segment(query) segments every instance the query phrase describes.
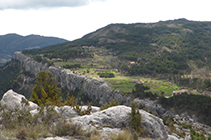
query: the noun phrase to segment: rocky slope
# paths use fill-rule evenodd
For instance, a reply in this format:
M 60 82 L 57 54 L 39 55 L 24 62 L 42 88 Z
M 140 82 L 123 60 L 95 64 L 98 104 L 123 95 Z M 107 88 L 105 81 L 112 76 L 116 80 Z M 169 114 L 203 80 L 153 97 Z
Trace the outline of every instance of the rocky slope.
M 153 101 L 146 99 L 142 100 L 138 99 L 133 99 L 130 97 L 124 96 L 120 91 L 111 89 L 110 85 L 106 82 L 99 78 L 88 77 L 84 75 L 74 73 L 69 70 L 55 67 L 51 66 L 50 67 L 46 64 L 39 63 L 35 61 L 31 58 L 25 55 L 20 52 L 16 52 L 12 58 L 20 62 L 25 72 L 30 73 L 30 76 L 26 75 L 22 75 L 23 81 L 22 88 L 25 88 L 25 91 L 31 91 L 33 86 L 33 82 L 35 78 L 41 70 L 48 70 L 52 72 L 55 78 L 57 83 L 59 83 L 61 87 L 68 90 L 68 91 L 81 90 L 90 98 L 97 101 L 101 106 L 112 99 L 119 101 L 120 104 L 129 105 L 130 102 L 133 101 L 137 103 L 139 108 L 141 108 L 158 116 L 159 117 L 154 118 L 154 115 L 148 114 L 144 111 L 140 110 L 144 119 L 145 115 L 146 122 L 143 121 L 143 126 L 150 127 L 150 129 L 149 133 L 150 137 L 152 132 L 154 136 L 155 135 L 160 134 L 157 129 L 163 130 L 163 127 L 157 127 L 161 120 L 159 121 L 153 121 L 160 118 L 166 118 L 170 121 L 171 129 L 165 125 L 165 131 L 169 133 L 173 134 L 173 136 L 169 136 L 169 139 L 178 139 L 183 138 L 190 139 L 190 129 L 196 131 L 200 133 L 204 133 L 208 138 L 209 134 L 210 136 L 211 128 L 205 125 L 198 123 L 196 118 L 193 116 L 191 116 L 184 112 L 179 117 L 175 112 L 167 110 L 160 105 L 157 101 Z M 125 106 L 120 106 L 115 108 L 115 112 L 111 107 L 109 114 L 105 111 L 97 112 L 94 117 L 86 116 L 78 117 L 79 123 L 85 126 L 98 129 L 98 127 L 110 124 L 111 122 L 115 127 L 128 126 L 127 121 L 120 122 L 112 121 L 114 118 L 113 114 L 120 112 L 129 112 L 130 108 Z M 67 119 L 73 116 L 77 116 L 75 112 L 66 106 L 61 108 L 56 108 L 57 112 L 62 112 L 62 115 Z M 128 113 L 122 113 L 117 120 L 125 120 Z M 108 128 L 103 128 L 102 131 L 110 132 L 111 131 L 116 131 L 119 129 L 111 130 Z M 162 133 L 162 138 L 166 139 L 166 134 Z M 155 132 L 154 128 L 154 122 L 157 130 Z M 169 125 L 169 122 L 166 122 L 166 125 Z M 185 123 L 185 128 L 180 125 L 184 125 Z M 100 118 L 101 115 L 105 118 Z M 189 126 L 188 130 L 186 126 Z M 31 92 L 28 93 L 30 96 Z M 91 122 L 95 122 L 94 124 Z M 96 122 L 96 126 L 94 125 Z
M 101 106 L 112 99 L 116 100 L 117 101 L 121 104 L 126 104 L 128 105 L 133 100 L 129 97 L 127 97 L 122 94 L 119 90 L 113 90 L 108 83 L 99 78 L 89 77 L 80 74 L 76 74 L 69 70 L 65 69 L 59 68 L 52 66 L 49 67 L 48 64 L 39 63 L 35 61 L 31 58 L 25 55 L 20 52 L 15 52 L 13 59 L 18 60 L 21 64 L 25 72 L 27 72 L 33 75 L 33 77 L 36 77 L 41 70 L 48 70 L 52 72 L 56 80 L 56 82 L 60 84 L 60 85 L 63 89 L 67 89 L 69 91 L 82 90 L 86 96 L 87 96 L 93 100 L 97 101 Z M 27 76 L 23 76 L 24 81 L 22 85 L 23 88 L 32 88 L 32 86 L 29 86 L 35 78 L 30 78 Z M 25 91 L 33 91 L 31 90 L 25 89 Z M 32 93 L 28 93 L 29 96 Z

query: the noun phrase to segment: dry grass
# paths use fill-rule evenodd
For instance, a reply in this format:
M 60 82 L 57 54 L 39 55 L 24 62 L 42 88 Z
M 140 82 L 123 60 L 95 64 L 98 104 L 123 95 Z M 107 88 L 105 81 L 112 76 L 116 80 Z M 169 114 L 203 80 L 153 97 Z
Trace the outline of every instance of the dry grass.
M 120 134 L 114 134 L 112 133 L 109 137 L 109 139 L 114 140 L 134 140 L 133 136 L 130 131 L 126 130 L 123 130 L 125 131 L 118 133 Z

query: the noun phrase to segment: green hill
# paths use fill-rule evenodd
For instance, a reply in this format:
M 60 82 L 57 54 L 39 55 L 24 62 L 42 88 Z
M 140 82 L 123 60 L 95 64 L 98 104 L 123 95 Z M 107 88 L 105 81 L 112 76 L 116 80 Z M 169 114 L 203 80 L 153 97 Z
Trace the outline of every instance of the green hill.
M 102 48 L 108 51 L 119 60 L 115 68 L 125 72 L 130 75 L 147 75 L 170 74 L 190 74 L 191 71 L 205 67 L 211 67 L 211 22 L 203 22 L 189 21 L 185 19 L 177 19 L 179 20 L 165 21 L 161 21 L 157 23 L 147 23 L 125 24 L 112 24 L 86 35 L 80 39 L 60 45 L 52 46 L 37 50 L 24 51 L 25 54 L 42 54 L 46 57 L 51 58 L 61 58 L 64 60 L 68 60 L 72 58 L 78 58 L 93 57 L 93 53 L 90 48 L 85 50 L 83 46 L 93 46 L 96 48 Z

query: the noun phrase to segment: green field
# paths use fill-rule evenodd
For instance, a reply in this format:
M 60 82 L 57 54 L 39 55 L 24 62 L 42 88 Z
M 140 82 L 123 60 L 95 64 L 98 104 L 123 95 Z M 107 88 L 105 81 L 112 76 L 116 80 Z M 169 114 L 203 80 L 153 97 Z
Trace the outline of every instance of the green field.
M 183 88 L 170 83 L 170 82 L 162 80 L 157 80 L 149 78 L 145 78 L 137 76 L 125 76 L 116 70 L 111 68 L 110 63 L 116 58 L 113 56 L 109 54 L 112 53 L 103 48 L 98 48 L 91 51 L 95 54 L 93 58 L 85 59 L 75 59 L 69 60 L 65 62 L 54 62 L 55 65 L 58 66 L 62 67 L 66 65 L 68 65 L 81 64 L 81 68 L 71 68 L 70 70 L 87 75 L 87 76 L 96 77 L 100 78 L 99 77 L 98 73 L 101 72 L 111 72 L 115 74 L 115 78 L 102 78 L 106 81 L 110 83 L 113 89 L 117 89 L 123 92 L 127 93 L 132 91 L 137 83 L 142 83 L 146 86 L 150 87 L 150 90 L 147 90 L 155 94 L 155 93 L 160 96 L 162 92 L 166 96 L 170 96 L 174 90 L 178 90 Z

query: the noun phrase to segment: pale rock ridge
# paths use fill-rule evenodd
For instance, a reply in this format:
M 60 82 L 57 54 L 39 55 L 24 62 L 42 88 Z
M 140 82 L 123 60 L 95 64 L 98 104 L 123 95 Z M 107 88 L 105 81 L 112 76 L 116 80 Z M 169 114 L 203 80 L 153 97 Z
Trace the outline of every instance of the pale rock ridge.
M 38 108 L 38 105 L 30 101 L 28 101 L 29 105 L 24 105 L 20 102 L 22 102 L 22 98 L 26 100 L 28 99 L 24 98 L 26 97 L 22 95 L 17 93 L 12 90 L 8 90 L 3 96 L 1 102 L 1 106 L 6 106 L 7 108 L 7 109 L 15 111 L 13 110 L 24 110 L 22 109 L 30 111 Z
M 132 101 L 132 97 L 127 97 L 120 93 L 120 91 L 111 89 L 110 84 L 104 81 L 100 78 L 89 77 L 84 75 L 78 74 L 76 74 L 69 70 L 55 67 L 51 66 L 49 68 L 47 64 L 38 63 L 31 58 L 25 55 L 20 52 L 15 52 L 13 59 L 20 61 L 23 67 L 26 72 L 30 72 L 32 74 L 36 77 L 41 70 L 48 70 L 52 72 L 57 82 L 60 83 L 61 87 L 70 91 L 73 91 L 77 89 L 82 90 L 86 96 L 87 95 L 90 98 L 96 101 L 101 105 L 106 103 L 113 99 L 117 101 L 121 104 L 123 104 L 130 105 L 128 104 Z
M 29 72 L 35 76 L 37 76 L 39 72 L 39 71 L 43 70 L 47 70 L 48 68 L 48 66 L 47 62 L 46 64 L 39 63 L 35 61 L 30 57 L 27 56 L 18 51 L 14 53 L 13 58 L 13 59 L 17 60 L 23 65 L 26 72 Z

